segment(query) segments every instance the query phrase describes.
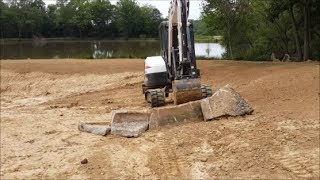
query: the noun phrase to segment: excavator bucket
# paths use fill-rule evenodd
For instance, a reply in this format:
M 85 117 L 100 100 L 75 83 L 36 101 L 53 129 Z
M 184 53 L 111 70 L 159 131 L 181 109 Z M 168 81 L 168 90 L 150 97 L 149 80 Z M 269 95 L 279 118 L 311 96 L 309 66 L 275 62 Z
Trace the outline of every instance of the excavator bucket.
M 176 105 L 186 103 L 188 102 L 202 99 L 201 82 L 199 78 L 194 78 L 196 79 L 192 79 L 174 80 L 172 83 L 173 94 L 174 104 Z

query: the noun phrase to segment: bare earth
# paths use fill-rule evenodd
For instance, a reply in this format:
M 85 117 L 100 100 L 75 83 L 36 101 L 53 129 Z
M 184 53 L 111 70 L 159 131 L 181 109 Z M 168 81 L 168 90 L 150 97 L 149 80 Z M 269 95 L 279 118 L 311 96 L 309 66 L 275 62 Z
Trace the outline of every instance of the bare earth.
M 122 60 L 19 60 L 1 61 L 1 179 L 14 178 L 96 178 L 171 178 L 175 177 L 184 178 L 264 178 L 273 179 L 306 178 L 319 179 L 319 70 L 319 63 L 271 63 L 220 61 L 199 61 L 203 82 L 211 85 L 216 89 L 230 83 L 255 109 L 254 114 L 246 117 L 228 118 L 207 122 L 198 122 L 163 128 L 146 132 L 142 137 L 131 139 L 113 136 L 104 137 L 77 131 L 78 121 L 110 121 L 110 113 L 112 109 L 147 109 L 140 87 L 143 80 L 143 60 Z M 88 158 L 88 164 L 81 164 L 80 160 Z

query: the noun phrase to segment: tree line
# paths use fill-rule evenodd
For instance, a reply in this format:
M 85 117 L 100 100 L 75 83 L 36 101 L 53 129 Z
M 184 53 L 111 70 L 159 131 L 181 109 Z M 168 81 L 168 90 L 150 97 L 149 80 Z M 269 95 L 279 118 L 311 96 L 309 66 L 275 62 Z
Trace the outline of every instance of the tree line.
M 48 38 L 53 37 L 75 37 L 112 38 L 123 37 L 127 38 L 154 37 L 158 37 L 158 27 L 162 20 L 162 15 L 158 9 L 149 5 L 140 6 L 135 0 L 119 0 L 116 5 L 112 5 L 109 0 L 57 0 L 56 3 L 46 6 L 43 0 L 9 0 L 5 2 L 0 0 L 0 33 L 1 38 L 23 38 L 44 37 Z
M 226 48 L 225 59 L 252 60 L 261 60 L 274 59 L 300 61 L 311 59 L 320 59 L 320 0 L 204 0 L 204 4 L 201 19 L 193 22 L 196 37 L 204 39 L 215 36 L 223 36 L 222 42 Z M 123 37 L 127 38 L 158 37 L 158 26 L 163 19 L 159 10 L 149 5 L 140 6 L 135 0 L 120 0 L 113 6 L 109 0 L 57 0 L 55 4 L 46 6 L 42 0 L 0 0 L 0 38 L 62 37 L 99 38 L 116 38 Z
M 202 33 L 214 35 L 223 35 L 223 42 L 226 47 L 226 51 L 225 58 L 230 59 L 246 59 L 263 60 L 272 58 L 279 59 L 299 61 L 311 59 L 320 59 L 320 0 L 205 0 L 201 22 L 202 27 Z

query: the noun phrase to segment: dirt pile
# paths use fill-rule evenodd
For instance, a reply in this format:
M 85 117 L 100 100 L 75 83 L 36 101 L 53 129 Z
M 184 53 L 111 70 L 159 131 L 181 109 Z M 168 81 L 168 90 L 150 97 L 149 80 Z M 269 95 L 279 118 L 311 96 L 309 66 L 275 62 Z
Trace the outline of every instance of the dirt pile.
M 77 74 L 69 75 L 54 75 L 46 73 L 38 72 L 33 72 L 25 74 L 21 74 L 3 69 L 1 72 L 1 93 L 4 95 L 1 97 L 9 97 L 13 99 L 21 99 L 25 97 L 38 97 L 40 100 L 40 97 L 49 100 L 60 98 L 88 93 L 105 89 L 111 89 L 126 86 L 137 83 L 140 83 L 143 75 L 142 73 L 134 73 L 128 72 L 105 75 L 90 74 L 84 75 Z

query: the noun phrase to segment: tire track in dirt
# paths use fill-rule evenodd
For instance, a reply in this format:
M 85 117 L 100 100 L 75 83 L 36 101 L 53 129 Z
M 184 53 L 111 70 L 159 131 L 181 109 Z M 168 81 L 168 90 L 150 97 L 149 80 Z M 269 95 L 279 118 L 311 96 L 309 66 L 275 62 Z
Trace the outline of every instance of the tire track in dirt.
M 179 166 L 180 166 L 181 163 L 178 161 L 182 158 L 178 158 L 177 154 L 175 150 L 171 145 L 164 141 L 160 141 L 158 145 L 158 151 L 160 156 L 160 160 L 167 178 L 179 177 L 183 178 L 181 171 Z
M 177 148 L 171 140 L 166 137 L 165 138 L 163 133 L 159 132 L 157 134 L 157 140 L 155 141 L 155 145 L 153 149 L 151 151 L 150 157 L 148 165 L 157 175 L 159 177 L 162 179 L 171 179 L 176 177 L 180 177 L 183 178 L 185 174 L 181 170 L 181 158 L 178 153 Z M 158 161 L 158 164 L 153 162 Z
M 278 154 L 271 155 L 275 161 L 280 163 L 283 168 L 288 171 L 294 173 L 297 177 L 308 178 L 315 177 L 319 177 L 319 160 L 315 155 L 314 157 L 314 153 L 318 153 L 319 155 L 319 149 L 315 151 L 317 152 L 311 151 L 309 153 L 305 150 L 302 152 L 296 151 L 292 151 L 292 150 Z

